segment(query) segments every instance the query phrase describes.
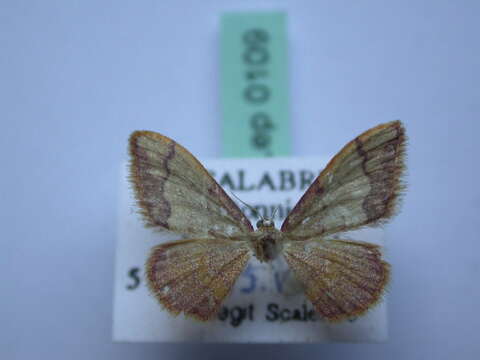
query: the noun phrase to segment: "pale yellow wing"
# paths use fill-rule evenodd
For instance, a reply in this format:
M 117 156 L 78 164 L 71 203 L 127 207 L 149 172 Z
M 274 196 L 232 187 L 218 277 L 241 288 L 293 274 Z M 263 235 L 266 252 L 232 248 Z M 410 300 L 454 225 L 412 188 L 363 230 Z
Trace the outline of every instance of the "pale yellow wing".
M 361 315 L 376 304 L 381 298 L 389 278 L 389 264 L 382 260 L 380 251 L 378 246 L 367 243 L 339 240 L 311 240 L 307 241 L 292 241 L 285 244 L 284 251 L 284 257 L 297 278 L 305 286 L 305 294 L 312 303 L 317 312 L 326 319 L 333 322 Z
M 218 239 L 185 240 L 163 244 L 153 248 L 146 264 L 146 276 L 148 285 L 151 292 L 160 303 L 172 314 L 177 315 L 182 312 L 186 315 L 204 321 L 211 319 L 217 314 L 224 299 L 229 293 L 233 285 L 251 256 L 251 251 L 244 241 L 235 241 Z
M 351 230 L 367 225 L 371 226 L 376 225 L 390 218 L 394 213 L 398 198 L 402 191 L 404 186 L 401 180 L 404 168 L 405 146 L 406 137 L 404 129 L 400 121 L 393 121 L 370 129 L 350 142 L 335 156 L 312 184 L 285 220 L 281 228 L 283 232 L 290 233 L 292 240 L 300 240 L 322 235 Z
M 155 132 L 145 131 L 135 131 L 130 138 L 130 153 L 131 157 L 130 172 L 130 179 L 133 185 L 137 201 L 147 226 L 164 229 L 198 238 L 227 237 L 240 233 L 253 231 L 252 225 L 238 207 L 211 176 L 195 157 L 179 144 L 172 140 Z

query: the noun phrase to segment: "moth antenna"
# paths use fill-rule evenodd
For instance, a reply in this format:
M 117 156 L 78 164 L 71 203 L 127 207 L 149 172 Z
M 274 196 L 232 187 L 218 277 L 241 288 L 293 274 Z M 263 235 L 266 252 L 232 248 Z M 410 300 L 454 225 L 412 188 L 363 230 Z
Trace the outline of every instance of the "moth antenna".
M 274 210 L 272 214 L 271 220 L 272 218 L 272 221 L 275 217 L 276 213 L 278 210 L 280 205 L 278 205 Z
M 243 204 L 248 207 L 251 211 L 263 220 L 265 220 L 261 214 L 253 207 L 250 205 L 246 203 L 238 197 L 231 191 L 229 192 L 238 200 Z

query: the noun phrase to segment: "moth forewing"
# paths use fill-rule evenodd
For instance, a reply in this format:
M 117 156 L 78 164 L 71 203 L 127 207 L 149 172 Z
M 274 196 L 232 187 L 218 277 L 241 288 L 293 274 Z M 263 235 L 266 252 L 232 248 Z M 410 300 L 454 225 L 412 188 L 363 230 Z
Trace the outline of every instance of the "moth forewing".
M 130 137 L 130 179 L 133 185 L 137 203 L 147 226 L 171 231 L 197 238 L 209 238 L 213 235 L 228 237 L 237 233 L 249 232 L 253 231 L 252 225 L 238 207 L 194 156 L 183 147 L 174 141 L 162 135 L 148 131 L 136 131 Z
M 393 215 L 400 196 L 404 187 L 402 180 L 404 170 L 405 146 L 406 137 L 404 128 L 400 121 L 394 121 L 376 127 L 365 132 L 350 142 L 333 158 L 308 189 L 287 217 L 282 225 L 282 231 L 297 235 L 297 239 L 304 239 L 357 229 L 363 226 L 374 226 L 387 220 Z

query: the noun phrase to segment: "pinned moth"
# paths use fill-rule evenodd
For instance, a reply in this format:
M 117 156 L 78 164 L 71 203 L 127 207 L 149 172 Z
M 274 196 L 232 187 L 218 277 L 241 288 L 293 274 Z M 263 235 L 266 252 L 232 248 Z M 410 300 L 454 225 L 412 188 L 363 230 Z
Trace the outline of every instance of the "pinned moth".
M 305 293 L 317 312 L 328 321 L 339 321 L 363 314 L 380 300 L 389 279 L 390 265 L 383 260 L 379 247 L 369 243 L 342 239 L 342 233 L 367 226 L 378 226 L 394 216 L 403 187 L 402 176 L 404 168 L 406 134 L 400 121 L 394 121 L 373 127 L 348 143 L 328 164 L 311 185 L 284 221 L 280 229 L 276 229 L 272 219 L 260 219 L 256 230 L 234 202 L 191 153 L 173 140 L 154 132 L 137 130 L 130 137 L 130 177 L 141 214 L 147 226 L 183 234 L 186 239 L 159 245 L 153 248 L 146 264 L 147 284 L 154 297 L 173 315 L 181 313 L 205 321 L 215 317 L 222 303 L 252 256 L 265 263 L 282 255 L 296 277 L 304 285 Z

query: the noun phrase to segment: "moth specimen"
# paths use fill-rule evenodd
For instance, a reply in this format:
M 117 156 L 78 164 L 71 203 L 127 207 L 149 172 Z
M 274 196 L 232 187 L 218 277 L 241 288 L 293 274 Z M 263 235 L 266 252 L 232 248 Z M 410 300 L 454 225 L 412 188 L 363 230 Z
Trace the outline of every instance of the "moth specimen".
M 405 153 L 405 130 L 400 121 L 394 121 L 373 127 L 348 143 L 328 164 L 311 185 L 284 221 L 280 229 L 276 229 L 271 218 L 258 221 L 256 230 L 234 202 L 191 153 L 173 140 L 154 132 L 137 130 L 130 136 L 129 149 L 131 157 L 130 176 L 139 208 L 147 226 L 183 234 L 186 239 L 162 244 L 153 248 L 146 264 L 146 279 L 152 294 L 172 314 L 183 314 L 205 321 L 215 317 L 221 305 L 252 255 L 262 262 L 268 262 L 282 255 L 296 277 L 304 286 L 306 296 L 320 315 L 329 321 L 338 321 L 363 314 L 380 300 L 389 279 L 389 264 L 383 260 L 379 247 L 370 243 L 348 240 L 342 233 L 367 226 L 378 226 L 393 216 L 404 185 L 402 181 Z

